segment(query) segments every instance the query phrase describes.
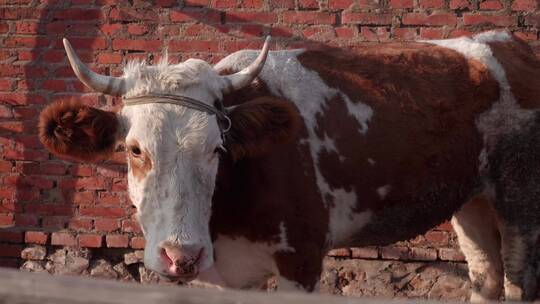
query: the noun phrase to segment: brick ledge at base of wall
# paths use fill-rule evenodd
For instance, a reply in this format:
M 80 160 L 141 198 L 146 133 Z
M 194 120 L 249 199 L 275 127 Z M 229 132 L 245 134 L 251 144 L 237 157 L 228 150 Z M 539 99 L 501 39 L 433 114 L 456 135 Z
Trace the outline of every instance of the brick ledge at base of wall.
M 467 300 L 471 287 L 467 277 L 467 268 L 465 263 L 436 261 L 422 262 L 407 262 L 398 260 L 350 259 L 328 257 L 324 260 L 322 273 L 319 289 L 321 293 L 351 296 L 362 296 L 405 297 L 452 300 Z M 162 280 L 156 274 L 146 269 L 142 263 L 143 250 L 94 249 L 35 245 L 30 245 L 21 252 L 22 260 L 19 269 L 31 272 L 44 272 L 63 275 L 79 275 L 107 279 L 136 282 L 140 282 L 144 284 L 173 284 Z M 272 290 L 276 288 L 275 277 L 268 281 L 267 289 Z

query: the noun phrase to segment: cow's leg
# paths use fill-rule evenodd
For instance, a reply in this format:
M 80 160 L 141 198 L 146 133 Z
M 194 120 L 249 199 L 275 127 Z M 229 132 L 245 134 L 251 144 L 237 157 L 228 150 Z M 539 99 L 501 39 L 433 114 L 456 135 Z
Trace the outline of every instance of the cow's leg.
M 489 174 L 495 190 L 495 198 L 494 205 L 498 218 L 499 228 L 501 235 L 502 254 L 505 274 L 504 278 L 505 300 L 532 300 L 536 289 L 535 268 L 536 243 L 540 230 L 540 116 L 527 129 L 523 129 L 500 139 L 496 147 L 489 157 Z
M 505 274 L 504 279 L 505 299 L 513 301 L 533 300 L 536 294 L 536 269 L 535 265 L 536 241 L 538 236 L 538 232 L 535 233 L 524 231 L 519 227 L 508 225 L 501 225 L 502 245 L 502 253 L 504 264 Z
M 461 210 L 456 213 L 452 219 L 452 224 L 457 235 L 460 247 L 466 258 L 469 270 L 469 276 L 472 286 L 471 302 L 482 302 L 492 300 L 498 300 L 503 287 L 503 267 L 500 252 L 500 239 L 495 214 L 491 202 L 484 197 L 478 197 L 466 203 Z

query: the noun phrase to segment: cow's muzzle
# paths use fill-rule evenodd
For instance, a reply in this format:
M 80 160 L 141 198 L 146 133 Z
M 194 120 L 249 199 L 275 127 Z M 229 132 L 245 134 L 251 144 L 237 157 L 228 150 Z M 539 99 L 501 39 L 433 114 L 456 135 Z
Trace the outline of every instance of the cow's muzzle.
M 165 271 L 164 275 L 170 279 L 179 280 L 185 282 L 190 281 L 196 278 L 199 272 L 199 264 L 204 254 L 204 247 L 195 245 L 181 245 L 165 242 L 160 247 L 160 257 L 164 267 L 163 268 Z

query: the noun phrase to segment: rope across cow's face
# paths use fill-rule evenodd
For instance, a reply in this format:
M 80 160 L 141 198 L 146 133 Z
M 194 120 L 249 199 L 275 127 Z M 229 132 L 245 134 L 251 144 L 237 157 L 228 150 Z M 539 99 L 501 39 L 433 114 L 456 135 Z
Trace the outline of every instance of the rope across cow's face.
M 213 250 L 209 230 L 211 204 L 219 162 L 218 152 L 225 146 L 232 160 L 260 153 L 265 147 L 290 138 L 298 126 L 298 116 L 293 106 L 287 102 L 268 97 L 246 102 L 228 112 L 219 103 L 225 93 L 230 93 L 251 83 L 263 68 L 270 44 L 268 38 L 259 56 L 252 64 L 235 74 L 222 76 L 209 64 L 201 60 L 191 59 L 177 65 L 170 65 L 165 61 L 155 66 L 133 63 L 128 64 L 122 77 L 105 76 L 94 73 L 81 62 L 66 39 L 64 43 L 69 60 L 77 77 L 91 89 L 107 94 L 123 96 L 125 105 L 118 114 L 86 106 L 76 101 L 62 101 L 49 105 L 40 115 L 40 138 L 45 147 L 57 155 L 72 159 L 93 161 L 107 157 L 120 141 L 127 147 L 129 195 L 138 211 L 137 215 L 146 238 L 145 261 L 146 266 L 162 274 L 188 280 L 213 264 Z

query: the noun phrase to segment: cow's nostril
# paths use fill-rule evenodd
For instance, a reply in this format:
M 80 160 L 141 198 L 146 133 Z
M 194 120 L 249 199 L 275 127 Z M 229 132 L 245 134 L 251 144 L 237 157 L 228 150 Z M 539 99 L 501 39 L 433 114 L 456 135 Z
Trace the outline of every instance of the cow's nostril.
M 173 261 L 169 256 L 167 253 L 166 249 L 162 247 L 160 253 L 161 258 L 164 260 L 167 266 L 171 266 L 174 262 Z

